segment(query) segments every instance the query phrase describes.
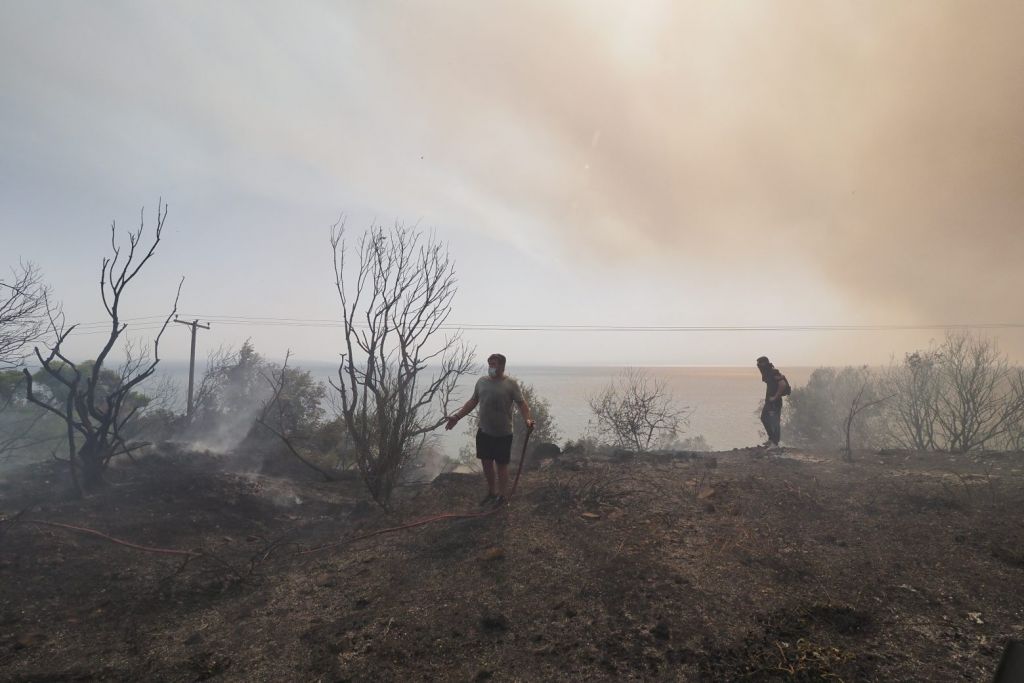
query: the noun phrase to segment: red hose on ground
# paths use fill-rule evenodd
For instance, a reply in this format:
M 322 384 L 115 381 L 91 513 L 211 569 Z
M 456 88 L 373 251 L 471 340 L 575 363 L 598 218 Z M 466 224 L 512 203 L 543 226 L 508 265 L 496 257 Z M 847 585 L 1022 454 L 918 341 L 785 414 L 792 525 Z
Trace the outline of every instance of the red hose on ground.
M 55 527 L 97 537 L 114 543 L 145 552 L 160 554 L 194 557 L 201 557 L 202 553 L 192 551 L 145 546 L 122 540 L 92 529 L 62 523 L 39 520 L 24 520 L 20 523 Z

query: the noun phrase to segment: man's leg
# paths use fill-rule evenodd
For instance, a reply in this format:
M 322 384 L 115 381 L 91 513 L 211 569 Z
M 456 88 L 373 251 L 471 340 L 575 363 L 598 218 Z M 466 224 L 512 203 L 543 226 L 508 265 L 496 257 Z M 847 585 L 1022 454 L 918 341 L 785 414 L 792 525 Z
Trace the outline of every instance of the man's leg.
M 492 496 L 496 494 L 495 479 L 495 464 L 493 459 L 486 458 L 488 459 L 481 459 L 482 466 L 488 486 L 488 494 Z
M 760 419 L 766 433 L 767 441 L 773 441 L 773 429 L 771 417 L 771 413 L 767 404 L 766 403 L 761 412 Z
M 775 446 L 779 445 L 781 428 L 780 411 L 776 409 L 771 411 L 770 410 L 768 417 L 770 425 L 769 432 L 769 438 Z
M 781 404 L 775 412 L 775 442 L 777 446 L 781 442 L 781 414 L 782 408 Z
M 509 463 L 499 463 L 495 466 L 497 467 L 498 489 L 498 496 L 507 497 L 508 487 L 508 477 Z
M 502 505 L 507 503 L 508 489 L 508 474 L 513 436 L 511 434 L 501 438 L 495 443 L 496 451 L 494 461 L 497 468 L 498 492 L 497 503 Z

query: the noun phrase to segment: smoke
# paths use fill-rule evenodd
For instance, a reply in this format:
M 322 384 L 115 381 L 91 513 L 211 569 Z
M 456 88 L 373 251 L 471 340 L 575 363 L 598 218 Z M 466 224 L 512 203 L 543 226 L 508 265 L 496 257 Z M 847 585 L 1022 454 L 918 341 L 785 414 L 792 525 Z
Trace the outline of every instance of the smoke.
M 264 400 L 270 396 L 264 397 L 255 397 L 240 405 L 236 404 L 235 409 L 213 421 L 205 422 L 199 428 L 187 430 L 185 440 L 193 449 L 221 454 L 230 453 L 239 447 L 254 428 Z
M 1013 2 L 690 4 L 653 2 L 638 7 L 588 2 L 584 5 L 532 3 L 504 13 L 482 5 L 404 7 L 394 13 L 377 9 L 363 17 L 372 41 L 388 35 L 387 50 L 375 62 L 426 115 L 420 125 L 437 129 L 433 161 L 462 179 L 462 193 L 476 196 L 482 223 L 494 223 L 503 212 L 531 237 L 549 231 L 594 258 L 722 264 L 730 271 L 754 269 L 785 283 L 791 270 L 826 278 L 862 309 L 924 320 L 973 321 L 1006 319 L 1005 294 L 1024 286 L 1024 232 L 1018 224 L 1024 209 L 1024 45 L 1019 39 L 1024 6 Z
M 267 477 L 251 471 L 243 471 L 235 473 L 239 478 L 245 480 L 250 486 L 254 492 L 279 507 L 289 508 L 302 505 L 305 501 L 300 494 L 299 488 L 285 479 L 277 477 Z
M 415 452 L 403 474 L 403 480 L 407 482 L 420 482 L 431 481 L 444 471 L 449 466 L 449 462 L 441 448 L 439 439 L 435 436 L 429 436 L 415 448 Z
M 266 379 L 278 369 L 256 352 L 252 342 L 248 340 L 236 351 L 228 347 L 220 347 L 211 353 L 196 393 L 193 417 L 183 436 L 193 447 L 218 453 L 233 451 L 246 439 L 255 427 L 255 422 L 272 396 L 274 390 Z
M 58 17 L 26 6 L 16 11 L 1 44 L 13 123 L 6 139 L 18 164 L 11 177 L 34 165 L 73 174 L 63 190 L 108 182 L 110 195 L 125 193 L 123 167 L 136 167 L 149 184 L 200 182 L 215 197 L 261 197 L 298 215 L 302 205 L 342 200 L 383 216 L 397 215 L 488 233 L 585 278 L 592 261 L 660 268 L 670 273 L 701 271 L 734 320 L 743 313 L 743 292 L 755 285 L 783 290 L 795 310 L 809 291 L 837 291 L 840 305 L 872 322 L 1001 322 L 1016 315 L 1004 302 L 1024 285 L 1024 229 L 1024 77 L 1024 4 L 1008 0 L 905 2 L 811 3 L 789 0 L 767 3 L 571 0 L 564 2 L 469 3 L 440 1 L 428 3 L 311 3 L 301 13 L 271 5 L 225 4 L 204 14 L 162 7 L 159 22 L 146 7 L 67 10 Z M 282 218 L 269 230 L 248 225 L 234 236 L 251 251 L 275 248 Z M 263 301 L 291 296 L 269 277 Z M 137 157 L 137 131 L 145 131 L 152 159 Z M 100 157 L 118 160 L 106 175 L 93 161 Z

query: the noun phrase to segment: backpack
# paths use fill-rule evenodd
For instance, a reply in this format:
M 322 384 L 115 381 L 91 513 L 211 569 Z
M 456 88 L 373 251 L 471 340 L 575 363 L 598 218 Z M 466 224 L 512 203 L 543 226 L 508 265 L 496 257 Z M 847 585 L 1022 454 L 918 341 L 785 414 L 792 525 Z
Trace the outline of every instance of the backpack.
M 777 375 L 777 379 L 780 381 L 785 382 L 785 387 L 780 395 L 784 397 L 791 395 L 792 391 L 791 385 L 785 375 L 780 372 L 776 370 Z

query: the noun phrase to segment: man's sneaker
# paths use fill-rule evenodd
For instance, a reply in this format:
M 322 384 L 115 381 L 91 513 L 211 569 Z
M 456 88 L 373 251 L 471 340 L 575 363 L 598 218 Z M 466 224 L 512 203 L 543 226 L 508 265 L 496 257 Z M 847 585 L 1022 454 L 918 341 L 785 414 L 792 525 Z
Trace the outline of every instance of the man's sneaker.
M 761 448 L 766 449 L 770 448 L 774 445 L 772 441 L 771 440 L 767 440 L 763 443 L 758 445 L 757 448 Z
M 479 506 L 481 507 L 485 507 L 494 503 L 494 501 L 499 497 L 494 494 L 489 494 L 480 501 Z
M 504 506 L 508 504 L 508 499 L 504 496 L 499 495 L 494 498 L 493 503 L 493 508 L 499 508 Z

